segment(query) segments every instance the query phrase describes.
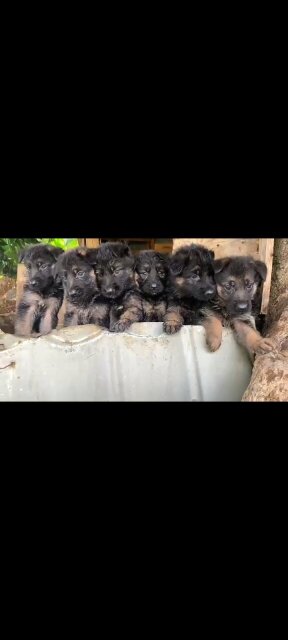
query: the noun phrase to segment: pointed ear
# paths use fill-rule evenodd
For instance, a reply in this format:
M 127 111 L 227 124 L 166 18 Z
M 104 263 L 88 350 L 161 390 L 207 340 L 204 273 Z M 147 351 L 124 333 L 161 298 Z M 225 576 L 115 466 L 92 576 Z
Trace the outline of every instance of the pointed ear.
M 58 258 L 60 254 L 61 254 L 65 251 L 61 248 L 52 246 L 53 245 L 47 245 L 47 248 L 50 253 L 51 253 L 55 260 L 56 262 Z
M 256 260 L 255 262 L 254 260 L 254 266 L 262 281 L 265 281 L 267 276 L 267 267 L 265 263 L 261 261 Z
M 97 248 L 90 248 L 92 249 L 86 248 L 84 254 L 83 252 L 81 253 L 77 251 L 78 255 L 80 255 L 86 258 L 89 264 L 94 267 L 97 264 L 98 260 L 98 253 L 99 249 Z
M 169 263 L 169 268 L 171 273 L 176 276 L 181 274 L 184 268 L 185 264 L 187 260 L 187 255 L 181 252 L 180 252 L 171 256 Z
M 214 273 L 217 274 L 219 273 L 230 263 L 231 259 L 232 258 L 228 257 L 226 258 L 218 259 L 214 260 L 213 265 Z
M 54 278 L 54 280 L 56 284 L 60 284 L 62 282 L 61 277 L 59 271 L 59 264 L 58 266 L 57 262 L 54 262 L 51 269 L 52 270 L 52 274 Z
M 212 260 L 214 260 L 215 256 L 215 254 L 213 250 L 209 250 L 209 253 Z
M 121 241 L 123 248 L 123 257 L 126 256 L 132 256 L 132 253 L 130 248 L 126 241 Z
M 26 255 L 28 250 L 27 251 L 27 247 L 26 249 L 22 249 L 19 253 L 18 257 L 18 261 L 19 263 L 23 263 L 25 256 Z

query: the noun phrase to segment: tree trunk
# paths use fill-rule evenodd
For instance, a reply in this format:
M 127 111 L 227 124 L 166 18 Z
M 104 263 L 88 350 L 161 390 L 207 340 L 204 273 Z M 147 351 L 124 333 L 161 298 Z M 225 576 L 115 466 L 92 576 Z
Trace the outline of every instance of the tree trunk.
M 254 364 L 252 376 L 250 383 L 242 399 L 244 401 L 288 401 L 288 238 L 283 239 L 276 239 L 275 243 L 272 278 L 271 294 L 268 313 L 264 332 L 266 336 L 272 339 L 275 345 L 275 349 L 268 354 L 256 357 Z

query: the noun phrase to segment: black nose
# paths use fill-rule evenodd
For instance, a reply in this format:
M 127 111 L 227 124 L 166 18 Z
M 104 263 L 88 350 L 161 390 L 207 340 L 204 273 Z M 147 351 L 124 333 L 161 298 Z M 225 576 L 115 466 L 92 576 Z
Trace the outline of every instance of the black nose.
M 109 288 L 106 288 L 105 287 L 104 292 L 108 294 L 113 293 L 113 288 L 111 287 L 107 287 Z
M 244 303 L 244 302 L 242 303 L 238 303 L 236 304 L 236 308 L 239 310 L 246 310 L 248 307 L 248 303 Z
M 157 284 L 156 283 L 152 283 L 151 286 L 151 288 L 155 289 L 157 286 Z
M 205 295 L 209 296 L 214 294 L 214 289 L 210 288 L 209 290 L 208 288 L 205 292 Z
M 32 286 L 35 286 L 37 283 L 37 281 L 35 280 L 30 280 L 29 284 Z
M 70 292 L 70 296 L 72 296 L 76 294 L 77 293 L 75 289 L 71 289 Z

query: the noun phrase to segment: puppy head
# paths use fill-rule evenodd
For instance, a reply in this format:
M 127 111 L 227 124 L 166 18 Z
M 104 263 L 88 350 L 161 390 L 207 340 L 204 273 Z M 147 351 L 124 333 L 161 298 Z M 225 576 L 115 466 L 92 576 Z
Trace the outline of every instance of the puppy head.
M 66 252 L 59 258 L 55 266 L 55 275 L 56 281 L 61 281 L 66 295 L 67 299 L 74 303 L 88 304 L 93 297 L 98 294 L 98 290 L 97 286 L 95 273 L 93 268 L 87 259 L 86 254 L 80 247 Z
M 60 254 L 64 251 L 60 248 L 54 247 L 50 245 L 38 244 L 22 250 L 19 255 L 19 262 L 24 263 L 28 271 L 28 281 L 27 283 L 30 289 L 38 293 L 42 292 L 54 283 L 54 267 Z
M 127 290 L 133 287 L 134 283 L 134 258 L 127 244 L 118 242 L 112 243 L 105 243 L 99 247 L 96 254 L 87 259 L 93 259 L 93 261 L 97 284 L 102 295 L 106 298 L 111 299 L 115 299 L 122 295 Z
M 181 248 L 170 257 L 169 264 L 169 288 L 173 296 L 180 298 L 191 297 L 201 301 L 208 300 L 215 295 L 216 289 L 214 278 L 213 264 L 214 252 L 200 245 L 196 245 L 192 244 Z
M 135 277 L 137 285 L 143 294 L 149 296 L 156 297 L 160 295 L 164 292 L 168 271 L 168 260 L 165 255 L 151 250 L 147 251 L 140 251 L 135 260 Z
M 267 278 L 267 268 L 265 264 L 248 256 L 237 256 L 235 257 L 219 259 L 214 261 L 214 271 L 217 290 L 217 294 L 224 303 L 228 313 L 232 315 L 247 314 L 251 313 L 252 309 L 252 303 L 259 285 Z

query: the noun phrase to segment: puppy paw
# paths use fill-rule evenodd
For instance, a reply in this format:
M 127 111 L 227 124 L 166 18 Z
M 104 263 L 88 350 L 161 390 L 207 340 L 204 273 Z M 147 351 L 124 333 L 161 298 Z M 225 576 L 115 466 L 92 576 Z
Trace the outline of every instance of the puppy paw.
M 206 338 L 206 342 L 208 347 L 211 352 L 215 352 L 216 351 L 220 348 L 222 340 L 221 341 L 221 337 L 215 336 L 207 336 Z
M 259 355 L 261 355 L 269 352 L 273 350 L 275 347 L 274 343 L 268 338 L 260 338 L 256 346 L 255 347 L 255 353 Z
M 131 323 L 129 321 L 125 320 L 118 320 L 114 325 L 110 327 L 110 331 L 115 332 L 124 332 L 129 327 Z
M 173 321 L 168 321 L 163 323 L 163 327 L 164 331 L 168 334 L 174 334 L 180 331 L 182 324 L 181 322 Z

